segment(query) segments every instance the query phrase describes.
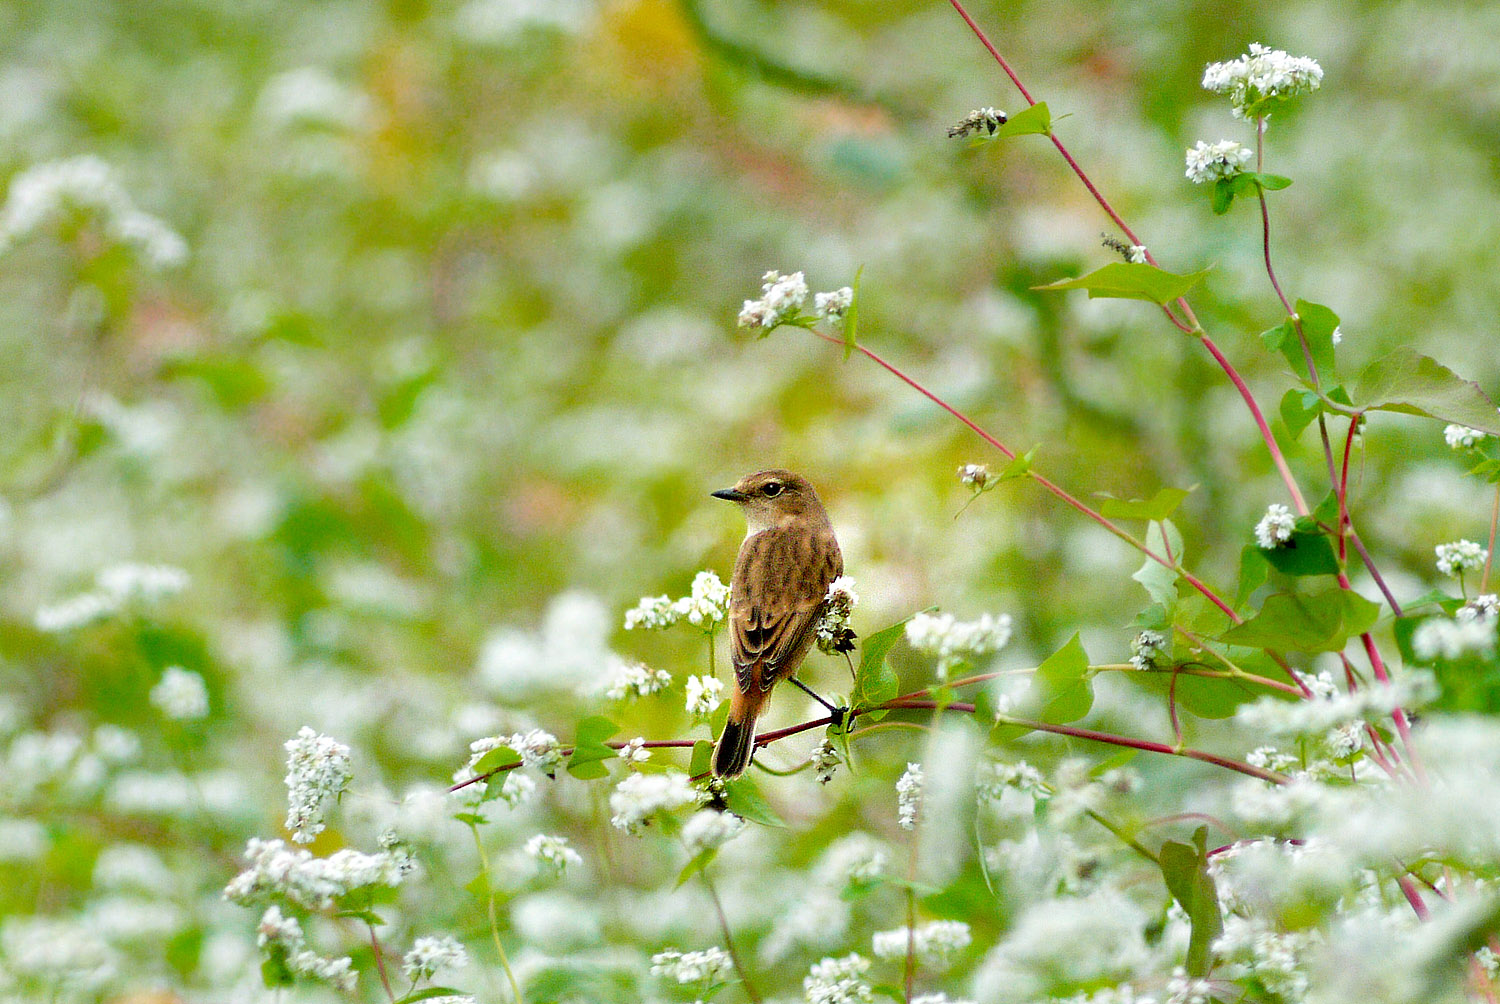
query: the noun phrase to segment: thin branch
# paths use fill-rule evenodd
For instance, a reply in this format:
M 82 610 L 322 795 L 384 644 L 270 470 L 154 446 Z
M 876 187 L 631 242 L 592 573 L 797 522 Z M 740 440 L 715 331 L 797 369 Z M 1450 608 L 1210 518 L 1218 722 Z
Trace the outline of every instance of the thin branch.
M 728 954 L 732 964 L 739 976 L 746 995 L 754 1004 L 762 1004 L 763 1000 L 746 970 L 734 945 L 726 914 L 715 887 L 708 875 L 707 869 L 699 870 L 700 877 L 712 900 Z

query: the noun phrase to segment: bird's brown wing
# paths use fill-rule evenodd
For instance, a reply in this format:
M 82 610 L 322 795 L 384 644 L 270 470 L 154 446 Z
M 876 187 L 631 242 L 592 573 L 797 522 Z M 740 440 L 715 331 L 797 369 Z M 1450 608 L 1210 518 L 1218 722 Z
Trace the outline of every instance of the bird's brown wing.
M 842 572 L 842 559 L 829 531 L 827 542 L 813 548 L 807 539 L 768 530 L 745 542 L 738 562 L 731 595 L 732 653 L 737 683 L 742 692 L 764 691 L 796 670 L 809 646 L 821 614 L 829 584 Z

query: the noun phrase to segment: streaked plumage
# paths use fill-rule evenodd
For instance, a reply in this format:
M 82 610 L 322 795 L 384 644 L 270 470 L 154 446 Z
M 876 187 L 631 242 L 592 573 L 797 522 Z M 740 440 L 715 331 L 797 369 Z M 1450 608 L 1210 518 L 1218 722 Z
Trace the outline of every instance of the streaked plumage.
M 744 511 L 750 527 L 738 555 L 730 589 L 730 638 L 735 680 L 727 722 L 716 747 L 713 764 L 715 774 L 731 778 L 743 772 L 753 755 L 755 721 L 775 684 L 795 674 L 814 639 L 830 583 L 843 573 L 842 557 L 828 517 L 812 486 L 801 476 L 779 469 L 748 475 L 731 488 L 712 494 L 737 503 Z

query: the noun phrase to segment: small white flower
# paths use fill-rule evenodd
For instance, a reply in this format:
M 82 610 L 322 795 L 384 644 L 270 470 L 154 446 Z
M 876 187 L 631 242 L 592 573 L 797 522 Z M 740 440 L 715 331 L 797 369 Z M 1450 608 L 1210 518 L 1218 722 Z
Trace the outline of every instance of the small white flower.
M 990 479 L 990 473 L 987 465 L 970 463 L 962 466 L 958 469 L 958 476 L 962 484 L 978 490 L 983 489 L 988 483 Z
M 659 812 L 672 810 L 698 801 L 698 793 L 692 786 L 687 775 L 678 770 L 658 774 L 648 774 L 633 772 L 620 782 L 610 796 L 611 824 L 617 828 L 629 832 L 638 832 L 651 816 Z
M 1270 104 L 1319 89 L 1323 75 L 1322 69 L 1316 61 L 1307 57 L 1294 57 L 1281 50 L 1275 50 L 1252 42 L 1248 53 L 1228 62 L 1211 63 L 1205 70 L 1202 85 L 1206 90 L 1228 95 L 1237 118 L 1248 119 L 1266 114 Z
M 693 815 L 683 826 L 682 839 L 693 854 L 719 847 L 742 832 L 746 825 L 744 819 L 730 812 L 723 812 L 712 809 L 702 809 Z
M 1351 756 L 1363 747 L 1366 736 L 1364 722 L 1353 721 L 1336 727 L 1328 732 L 1325 741 L 1335 757 L 1342 758 Z
M 817 293 L 814 298 L 815 312 L 821 317 L 836 325 L 842 323 L 847 312 L 853 301 L 853 293 L 852 288 L 846 286 L 833 291 Z
M 1425 663 L 1441 659 L 1454 660 L 1469 655 L 1487 656 L 1495 650 L 1497 641 L 1497 630 L 1495 617 L 1454 618 L 1434 617 L 1423 622 L 1412 634 L 1411 643 L 1414 655 Z
M 905 626 L 905 635 L 909 643 L 918 650 L 936 654 L 939 660 L 937 670 L 940 679 L 946 679 L 948 672 L 962 662 L 969 661 L 972 657 L 998 651 L 1010 639 L 1012 622 L 1009 615 L 993 616 L 985 613 L 976 621 L 960 622 L 950 613 L 931 614 L 923 612 L 915 615 Z
M 918 763 L 908 762 L 906 770 L 896 784 L 899 824 L 903 829 L 914 830 L 919 813 L 924 779 L 922 766 Z
M 723 700 L 724 684 L 715 677 L 690 675 L 686 681 L 686 711 L 695 718 L 706 718 L 716 710 Z
M 150 700 L 166 717 L 177 720 L 191 720 L 204 718 L 209 712 L 208 694 L 202 676 L 179 666 L 169 666 L 164 671 L 160 682 L 150 691 Z
M 762 280 L 762 299 L 753 301 L 747 300 L 739 316 L 739 325 L 743 327 L 771 329 L 799 311 L 805 302 L 809 291 L 802 272 L 798 272 L 785 276 L 773 270 L 765 273 Z
M 1493 593 L 1479 594 L 1455 612 L 1455 620 L 1464 621 L 1479 618 L 1488 618 L 1493 619 L 1500 618 L 1500 594 Z
M 1341 344 L 1344 336 L 1340 325 L 1336 325 L 1330 336 L 1331 343 L 1336 346 Z
M 1454 424 L 1450 424 L 1444 427 L 1444 437 L 1448 446 L 1453 449 L 1471 448 L 1476 446 L 1487 437 L 1486 433 L 1465 426 Z
M 1211 145 L 1201 141 L 1187 151 L 1185 157 L 1185 176 L 1196 184 L 1216 181 L 1233 177 L 1243 171 L 1253 157 L 1253 151 L 1237 142 L 1229 140 L 1222 140 Z
M 689 596 L 676 601 L 675 610 L 695 626 L 712 628 L 725 619 L 728 611 L 729 589 L 713 571 L 700 571 L 695 575 Z
M 1295 529 L 1295 518 L 1288 507 L 1282 504 L 1271 504 L 1256 525 L 1254 530 L 1257 543 L 1260 548 L 1269 550 L 1274 549 L 1291 540 Z
M 854 588 L 854 580 L 848 576 L 839 576 L 829 585 L 822 614 L 816 629 L 816 644 L 821 651 L 830 654 L 840 651 L 852 651 L 854 642 L 849 623 L 852 612 L 860 600 Z
M 636 607 L 626 611 L 624 618 L 624 630 L 633 630 L 640 626 L 649 629 L 659 629 L 669 627 L 680 618 L 670 597 L 663 595 L 655 597 L 643 597 L 638 603 Z
M 805 998 L 810 1004 L 868 1004 L 872 999 L 872 987 L 863 979 L 871 965 L 871 961 L 855 953 L 839 959 L 828 957 L 813 965 L 803 983 Z
M 615 676 L 605 691 L 605 696 L 612 700 L 620 700 L 629 697 L 645 697 L 669 688 L 672 682 L 672 675 L 667 670 L 653 670 L 639 662 L 621 660 L 618 664 Z
M 1164 633 L 1152 630 L 1146 630 L 1139 633 L 1131 642 L 1132 655 L 1129 661 L 1136 670 L 1146 671 L 1159 665 L 1161 657 L 1170 654 L 1168 637 Z
M 293 834 L 293 840 L 300 843 L 309 843 L 325 828 L 324 814 L 346 789 L 352 777 L 349 748 L 327 736 L 319 734 L 309 727 L 303 726 L 295 737 L 283 744 L 288 754 L 288 772 L 284 779 L 288 792 L 289 807 L 285 825 Z
M 1437 568 L 1442 574 L 1458 577 L 1464 570 L 1482 568 L 1488 557 L 1488 551 L 1477 543 L 1464 539 L 1458 541 L 1437 545 L 1435 549 Z
M 524 853 L 552 871 L 555 875 L 562 875 L 569 864 L 582 864 L 582 857 L 570 847 L 567 838 L 542 834 L 536 834 L 527 841 L 523 848 Z
M 674 979 L 680 984 L 720 982 L 728 973 L 732 965 L 732 960 L 726 951 L 717 947 L 711 947 L 701 951 L 684 953 L 673 950 L 653 954 L 651 970 L 652 974 Z
M 412 949 L 404 955 L 402 972 L 409 981 L 416 982 L 432 978 L 439 969 L 457 969 L 465 967 L 469 962 L 466 948 L 452 936 L 421 936 L 414 940 Z
M 642 736 L 631 740 L 619 749 L 619 756 L 629 764 L 636 764 L 643 763 L 650 759 L 651 750 L 644 746 L 645 741 Z
M 903 958 L 907 953 L 909 941 L 923 963 L 934 968 L 943 968 L 953 955 L 969 945 L 972 939 L 969 924 L 960 921 L 940 920 L 917 927 L 914 932 L 906 926 L 873 934 L 872 949 L 875 957 L 885 959 Z
M 832 780 L 836 767 L 841 761 L 841 757 L 831 740 L 825 739 L 813 752 L 811 759 L 816 778 L 820 784 L 827 784 Z
M 1131 245 L 1128 250 L 1127 259 L 1128 263 L 1144 264 L 1148 262 L 1147 254 L 1148 250 L 1146 246 L 1142 245 Z

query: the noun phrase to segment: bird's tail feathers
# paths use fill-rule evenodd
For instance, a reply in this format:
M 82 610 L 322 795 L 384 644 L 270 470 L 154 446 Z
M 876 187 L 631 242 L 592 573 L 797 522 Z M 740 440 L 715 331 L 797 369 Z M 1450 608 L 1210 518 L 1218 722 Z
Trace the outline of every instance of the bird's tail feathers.
M 728 718 L 715 748 L 713 760 L 713 773 L 719 777 L 732 778 L 742 774 L 751 761 L 754 746 L 756 715 L 748 713 L 738 719 L 732 714 Z

